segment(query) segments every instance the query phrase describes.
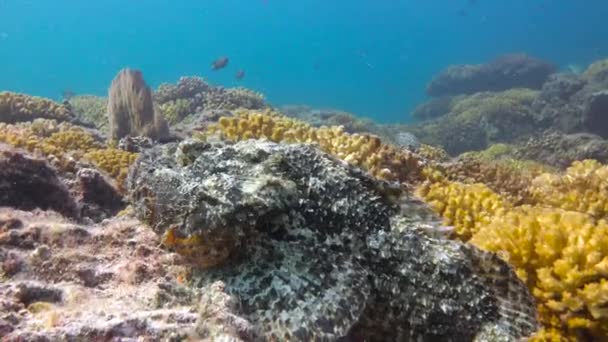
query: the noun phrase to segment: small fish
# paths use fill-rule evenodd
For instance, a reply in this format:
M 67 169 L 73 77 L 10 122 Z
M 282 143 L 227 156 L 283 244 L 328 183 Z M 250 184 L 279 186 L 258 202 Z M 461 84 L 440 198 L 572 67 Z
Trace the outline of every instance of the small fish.
M 229 61 L 229 58 L 227 57 L 220 57 L 212 63 L 212 70 L 218 70 L 223 68 L 227 66 Z
M 245 73 L 246 74 L 244 70 L 240 70 L 236 72 L 235 77 L 237 80 L 241 80 L 245 77 Z

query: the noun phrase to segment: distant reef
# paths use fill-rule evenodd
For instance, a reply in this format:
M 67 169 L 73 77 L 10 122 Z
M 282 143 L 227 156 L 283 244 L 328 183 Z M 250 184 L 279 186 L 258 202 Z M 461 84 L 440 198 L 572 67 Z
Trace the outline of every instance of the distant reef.
M 410 116 L 420 122 L 405 129 L 414 134 L 424 143 L 441 146 L 453 155 L 474 150 L 483 150 L 496 143 L 506 143 L 518 145 L 530 144 L 529 140 L 538 141 L 540 136 L 546 136 L 545 131 L 553 131 L 569 134 L 589 133 L 586 139 L 596 140 L 595 146 L 600 146 L 608 136 L 608 91 L 607 61 L 599 61 L 592 64 L 581 74 L 553 72 L 553 68 L 548 64 L 524 55 L 508 55 L 490 63 L 477 66 L 460 66 L 450 67 L 432 80 L 428 89 L 444 89 L 429 91 L 435 97 L 415 108 Z M 475 82 L 477 70 L 483 70 L 485 81 Z M 492 81 L 487 80 L 493 69 L 498 77 Z M 606 161 L 605 155 L 593 154 L 602 161 Z M 563 158 L 553 157 L 545 160 L 557 160 Z M 582 152 L 577 159 L 585 158 Z
M 450 66 L 435 77 L 427 86 L 427 94 L 434 97 L 439 96 L 469 94 L 484 91 L 500 91 L 512 88 L 525 88 L 536 89 L 540 88 L 550 74 L 554 72 L 555 68 L 552 64 L 524 54 L 508 54 L 500 57 L 488 63 L 476 65 L 458 65 Z
M 139 70 L 120 70 L 105 97 L 74 96 L 64 103 L 13 92 L 0 92 L 0 339 L 10 341 L 116 340 L 191 341 L 410 341 L 414 340 L 469 341 L 567 341 L 608 339 L 608 204 L 608 61 L 595 62 L 583 74 L 555 73 L 551 64 L 523 55 L 510 55 L 484 65 L 449 68 L 430 83 L 432 99 L 414 110 L 415 124 L 382 124 L 341 111 L 303 106 L 272 107 L 261 94 L 245 89 L 213 86 L 200 77 L 186 77 L 151 90 Z

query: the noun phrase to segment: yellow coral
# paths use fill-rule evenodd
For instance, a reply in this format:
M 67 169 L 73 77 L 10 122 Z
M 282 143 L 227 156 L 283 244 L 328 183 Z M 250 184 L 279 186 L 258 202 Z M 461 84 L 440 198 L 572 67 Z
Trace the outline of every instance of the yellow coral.
M 85 153 L 93 149 L 100 148 L 102 147 L 100 143 L 96 142 L 92 135 L 80 129 L 73 129 L 54 133 L 49 137 L 41 141 L 40 147 L 45 155 L 59 155 L 69 151 L 81 151 Z
M 120 186 L 122 186 L 128 173 L 129 166 L 134 162 L 138 154 L 114 148 L 105 148 L 91 151 L 85 154 L 84 158 L 92 162 L 99 168 L 104 171 L 117 180 Z
M 238 110 L 235 117 L 222 117 L 217 124 L 209 127 L 209 133 L 221 132 L 226 138 L 236 141 L 250 139 L 266 139 L 277 142 L 294 143 L 315 143 L 324 151 L 344 160 L 350 164 L 364 168 L 377 178 L 404 182 L 411 181 L 419 176 L 420 170 L 418 159 L 408 151 L 382 143 L 379 137 L 363 134 L 346 134 L 341 127 L 327 127 L 315 128 L 303 122 L 290 118 L 269 110 L 264 111 Z
M 522 206 L 504 214 L 495 216 L 491 223 L 476 233 L 470 242 L 484 249 L 495 252 L 516 268 L 517 275 L 528 285 L 537 300 L 540 320 L 549 331 L 561 331 L 567 340 L 588 337 L 603 340 L 608 337 L 608 252 L 608 223 L 603 220 L 596 221 L 593 217 L 582 213 L 553 208 Z
M 38 118 L 44 118 L 55 119 L 61 121 L 68 121 L 73 118 L 69 109 L 65 106 L 54 102 L 48 99 L 10 92 L 0 92 L 0 121 L 10 123 L 22 121 L 29 121 Z
M 446 225 L 455 226 L 455 236 L 464 241 L 468 240 L 477 232 L 491 221 L 494 216 L 504 213 L 509 208 L 509 204 L 485 185 L 480 183 L 472 184 L 466 184 L 454 182 L 437 182 L 423 184 L 416 189 L 416 194 L 424 199 L 433 209 L 436 212 L 443 217 Z
M 548 206 L 590 214 L 596 218 L 605 218 L 608 214 L 608 166 L 603 165 L 594 160 L 576 161 L 567 169 L 566 173 L 562 175 L 547 173 L 541 175 L 534 179 L 530 188 L 534 199 L 538 205 Z
M 553 170 L 545 165 L 530 161 L 524 161 L 512 159 L 499 159 L 497 160 L 489 159 L 488 155 L 467 154 L 460 157 L 455 161 L 445 166 L 444 171 L 450 180 L 468 183 L 483 183 L 509 201 L 514 205 L 527 204 L 533 203 L 532 195 L 529 186 L 533 179 L 543 173 Z
M 78 126 L 63 123 L 57 125 L 56 122 L 47 120 L 11 125 L 0 123 L 0 141 L 19 148 L 25 148 L 32 152 L 36 152 L 44 156 L 55 156 L 59 166 L 64 169 L 73 171 L 74 160 L 84 159 L 91 162 L 100 169 L 104 171 L 117 180 L 119 187 L 122 187 L 130 166 L 137 157 L 136 153 L 127 152 L 113 147 L 107 147 L 96 140 L 94 136 Z
M 421 144 L 417 151 L 420 156 L 426 159 L 433 161 L 446 161 L 450 158 L 448 154 L 445 150 L 440 147 L 425 144 Z

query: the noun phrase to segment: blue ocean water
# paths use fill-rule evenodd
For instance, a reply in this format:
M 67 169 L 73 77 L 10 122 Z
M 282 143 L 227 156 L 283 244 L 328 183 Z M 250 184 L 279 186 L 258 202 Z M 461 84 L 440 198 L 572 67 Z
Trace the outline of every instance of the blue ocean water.
M 478 63 L 507 52 L 526 52 L 561 65 L 577 64 L 582 65 L 608 55 L 608 27 L 605 23 L 608 13 L 608 1 L 603 0 L 330 0 L 98 0 L 0 0 L 0 90 L 11 90 L 59 99 L 64 88 L 75 92 L 104 95 L 111 80 L 120 68 L 127 66 L 141 69 L 147 81 L 154 87 L 163 82 L 173 82 L 183 75 L 202 75 L 215 84 L 230 86 L 241 85 L 264 93 L 273 104 L 307 104 L 312 106 L 338 108 L 381 121 L 408 121 L 408 111 L 425 98 L 424 87 L 431 77 L 447 65 L 457 63 Z M 213 73 L 209 67 L 213 60 L 224 55 L 230 58 L 229 67 Z M 244 69 L 248 75 L 238 83 L 233 76 L 238 69 Z

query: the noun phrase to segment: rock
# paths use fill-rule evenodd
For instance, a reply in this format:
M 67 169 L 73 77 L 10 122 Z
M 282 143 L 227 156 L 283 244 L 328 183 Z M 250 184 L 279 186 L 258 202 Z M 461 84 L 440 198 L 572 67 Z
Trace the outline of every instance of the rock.
M 201 294 L 195 288 L 176 285 L 176 275 L 185 269 L 173 255 L 159 248 L 159 242 L 155 234 L 135 220 L 111 218 L 102 225 L 81 226 L 68 222 L 66 218 L 52 211 L 21 211 L 9 208 L 0 208 L 0 221 L 12 220 L 21 222 L 22 227 L 12 231 L 33 235 L 32 243 L 35 248 L 24 250 L 19 246 L 0 244 L 0 263 L 10 256 L 20 258 L 24 267 L 16 276 L 3 278 L 0 282 L 0 340 L 8 341 L 185 341 L 194 332 L 198 315 L 196 311 Z M 120 275 L 120 264 L 127 265 L 147 265 L 147 272 L 139 275 L 138 284 L 133 284 Z M 172 289 L 170 299 L 161 307 L 155 307 L 155 296 L 161 289 L 160 284 L 166 284 L 163 289 Z M 134 253 L 136 248 L 145 249 L 146 253 Z
M 209 339 L 235 342 L 240 341 L 253 341 L 257 337 L 254 328 L 250 322 L 239 316 L 239 304 L 237 299 L 225 293 L 225 284 L 220 281 L 211 284 L 205 287 L 202 292 L 203 294 L 199 304 L 199 319 L 197 320 L 196 329 L 198 336 Z
M 524 54 L 508 54 L 500 57 L 486 64 L 474 65 L 458 65 L 449 67 L 433 79 L 427 87 L 427 94 L 436 97 L 449 95 L 468 94 L 484 91 L 500 91 L 518 87 L 522 88 L 539 89 L 555 69 L 551 64 Z
M 601 91 L 595 92 L 587 99 L 583 115 L 583 124 L 588 131 L 599 135 L 604 138 L 608 138 L 608 90 Z
M 125 137 L 120 139 L 118 145 L 119 149 L 129 152 L 138 153 L 145 149 L 152 147 L 154 144 L 153 140 L 147 137 L 141 136 L 137 136 L 135 137 Z
M 126 203 L 123 200 L 122 196 L 114 185 L 98 171 L 90 168 L 81 168 L 76 175 L 77 181 L 76 192 L 76 196 L 80 205 L 81 216 L 91 218 L 97 222 L 109 217 L 113 216 L 126 207 Z
M 45 210 L 51 209 L 69 217 L 77 217 L 77 206 L 66 187 L 58 176 L 55 170 L 48 165 L 44 160 L 36 159 L 16 150 L 8 148 L 0 148 L 0 206 L 7 206 L 24 210 L 31 210 L 38 208 Z
M 550 76 L 549 80 L 544 84 L 539 94 L 532 104 L 533 110 L 538 113 L 539 121 L 546 129 L 550 127 L 567 132 L 572 132 L 581 129 L 581 112 L 582 108 L 576 95 L 585 87 L 586 81 L 579 75 L 571 73 L 558 73 Z
M 128 188 L 135 213 L 163 238 L 163 242 L 191 260 L 210 268 L 193 274 L 193 280 L 202 287 L 222 280 L 227 292 L 239 298 L 243 315 L 265 339 L 320 340 L 335 340 L 342 337 L 400 341 L 423 339 L 446 340 L 514 340 L 531 334 L 537 326 L 533 299 L 510 267 L 495 255 L 458 242 L 431 237 L 426 232 L 432 227 L 440 228 L 440 222 L 427 207 L 401 201 L 404 194 L 400 187 L 373 179 L 366 173 L 334 158 L 309 145 L 295 144 L 280 145 L 275 143 L 252 140 L 231 145 L 188 141 L 155 147 L 142 153 L 129 174 Z
M 395 134 L 394 139 L 395 144 L 401 147 L 405 148 L 409 150 L 415 150 L 419 148 L 421 144 L 419 140 L 414 134 L 407 132 L 399 132 Z

